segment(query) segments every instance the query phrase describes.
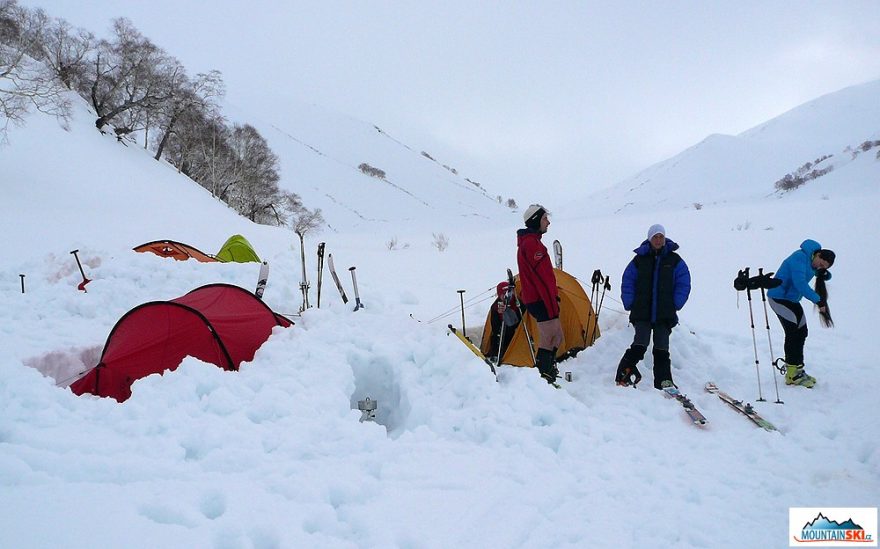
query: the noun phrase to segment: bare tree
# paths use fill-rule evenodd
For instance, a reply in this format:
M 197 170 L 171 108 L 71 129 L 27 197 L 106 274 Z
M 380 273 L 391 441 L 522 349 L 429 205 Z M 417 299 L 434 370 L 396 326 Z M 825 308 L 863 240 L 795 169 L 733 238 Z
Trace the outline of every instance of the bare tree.
M 65 87 L 70 90 L 78 88 L 88 68 L 89 55 L 93 51 L 96 41 L 92 33 L 82 29 L 74 28 L 65 20 L 58 18 L 50 18 L 41 10 L 35 10 L 34 17 L 39 21 L 40 37 L 35 37 L 32 51 L 35 58 L 45 63 Z
M 255 128 L 246 124 L 242 126 L 235 125 L 230 136 L 230 143 L 234 156 L 233 172 L 234 181 L 228 201 L 240 213 L 253 221 L 261 223 L 271 223 L 272 209 L 280 202 L 280 193 L 277 184 L 280 179 L 278 172 L 278 158 L 271 150 L 266 141 Z
M 18 6 L 14 0 L 0 0 L 0 141 L 6 141 L 9 124 L 21 125 L 31 108 L 54 116 L 66 130 L 69 122 L 71 105 L 61 86 L 47 67 L 26 53 L 34 48 L 33 37 L 41 35 L 38 27 L 41 23 L 41 19 L 35 17 L 27 10 Z
M 225 93 L 223 81 L 219 71 L 211 71 L 205 74 L 201 73 L 192 81 L 183 74 L 179 75 L 175 73 L 169 81 L 169 98 L 160 113 L 162 119 L 158 126 L 162 133 L 157 146 L 155 158 L 160 159 L 169 140 L 178 129 L 179 125 L 187 113 L 200 112 L 210 113 L 216 115 L 219 110 L 217 102 Z
M 432 233 L 433 239 L 432 245 L 439 250 L 437 251 L 443 252 L 448 248 L 449 242 L 448 238 L 442 233 Z
M 99 130 L 126 111 L 155 108 L 166 99 L 162 94 L 167 91 L 167 82 L 170 59 L 162 50 L 138 32 L 126 18 L 118 18 L 113 22 L 114 42 L 103 40 L 98 43 L 89 73 L 87 94 L 98 117 L 94 123 Z M 135 129 L 123 127 L 122 133 L 129 133 Z
M 303 241 L 305 235 L 320 228 L 325 223 L 320 208 L 313 210 L 309 210 L 300 204 L 291 211 L 290 225 L 295 233 L 299 236 L 300 240 Z

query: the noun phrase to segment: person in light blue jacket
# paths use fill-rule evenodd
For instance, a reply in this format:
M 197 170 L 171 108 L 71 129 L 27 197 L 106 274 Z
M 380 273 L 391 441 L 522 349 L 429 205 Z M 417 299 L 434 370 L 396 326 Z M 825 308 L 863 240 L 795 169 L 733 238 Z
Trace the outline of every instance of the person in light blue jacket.
M 828 270 L 834 263 L 836 255 L 832 250 L 825 249 L 815 240 L 808 239 L 803 241 L 800 248 L 787 257 L 776 272 L 774 278 L 780 281 L 778 286 L 768 290 L 767 294 L 770 306 L 781 322 L 785 335 L 784 345 L 786 369 L 786 384 L 813 388 L 817 379 L 807 374 L 804 368 L 804 346 L 808 333 L 804 311 L 799 301 L 805 297 L 810 301 L 817 305 L 823 325 L 832 326 L 833 324 L 827 302 L 828 297 L 825 282 L 831 279 L 831 274 Z M 810 288 L 809 283 L 816 276 L 815 288 Z

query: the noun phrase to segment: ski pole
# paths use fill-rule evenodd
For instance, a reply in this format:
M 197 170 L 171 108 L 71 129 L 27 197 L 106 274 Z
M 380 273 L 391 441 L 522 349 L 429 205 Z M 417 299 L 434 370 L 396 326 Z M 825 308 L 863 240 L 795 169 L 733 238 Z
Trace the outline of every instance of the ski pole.
M 325 244 L 326 243 L 322 242 L 318 244 L 317 256 L 318 254 L 318 264 L 317 287 L 317 308 L 320 308 L 322 282 L 323 262 Z
M 593 272 L 591 279 L 591 294 L 590 301 L 591 311 L 593 314 L 591 319 L 588 319 L 588 329 L 590 326 L 589 320 L 592 320 L 594 325 L 590 336 L 591 340 L 591 345 L 596 341 L 595 332 L 598 325 L 598 312 L 595 304 L 598 293 L 598 288 L 602 281 L 602 272 L 598 269 Z
M 80 290 L 87 293 L 87 291 L 85 287 L 91 280 L 87 278 L 85 274 L 79 259 L 78 256 L 78 249 L 77 249 L 70 252 L 75 258 L 80 271 L 83 278 L 83 282 L 82 282 L 76 287 Z
M 523 327 L 533 365 L 536 364 L 536 357 L 533 340 L 529 331 L 526 316 L 526 311 L 524 311 L 518 297 L 516 296 L 515 289 L 515 281 L 511 269 L 507 269 L 509 286 L 513 289 L 512 297 L 517 311 L 521 312 L 521 317 L 520 321 Z
M 506 312 L 507 304 L 507 295 L 509 291 L 509 288 L 507 289 L 502 297 L 503 301 L 501 309 L 501 324 L 499 332 L 498 341 L 498 347 L 496 361 L 496 366 L 499 366 L 501 358 L 502 352 L 502 345 L 504 340 L 504 336 L 505 330 L 506 325 L 504 317 L 504 313 Z
M 508 283 L 508 287 L 505 291 L 502 297 L 503 300 L 501 312 L 501 326 L 498 341 L 498 352 L 496 362 L 496 366 L 500 366 L 500 362 L 502 357 L 504 337 L 507 325 L 506 318 L 514 290 L 513 284 Z
M 354 311 L 358 311 L 360 309 L 364 308 L 364 306 L 359 298 L 359 294 L 356 280 L 355 271 L 356 267 L 354 265 L 348 269 L 351 273 L 353 283 L 353 287 L 355 295 L 356 303 Z
M 757 381 L 758 385 L 759 397 L 756 401 L 763 402 L 766 400 L 762 397 L 762 392 L 759 368 L 759 362 L 756 343 L 755 326 L 753 316 L 751 292 L 751 288 L 747 285 L 746 289 L 749 308 L 751 329 L 753 340 L 753 344 L 755 359 Z M 749 268 L 745 268 L 745 276 L 748 277 Z
M 605 292 L 611 290 L 610 278 L 605 277 L 604 284 L 599 304 L 597 311 L 597 322 L 599 316 L 601 312 L 602 306 L 604 302 Z
M 769 323 L 769 318 L 767 310 L 767 301 L 764 283 L 760 285 L 761 293 L 764 310 L 766 331 L 767 331 L 768 343 L 770 353 L 771 369 L 771 375 L 773 379 L 776 393 L 776 399 L 775 403 L 780 404 L 784 404 L 784 402 L 779 399 L 778 382 L 774 370 L 773 362 L 775 357 L 772 345 L 772 341 Z M 763 280 L 763 268 L 759 268 L 759 278 Z
M 604 284 L 600 299 L 598 308 L 596 312 L 595 326 L 593 333 L 593 342 L 595 342 L 595 334 L 598 329 L 598 321 L 603 305 L 606 292 L 611 290 L 610 278 L 605 276 Z
M 25 292 L 25 274 L 20 274 L 21 284 L 21 291 L 23 295 Z

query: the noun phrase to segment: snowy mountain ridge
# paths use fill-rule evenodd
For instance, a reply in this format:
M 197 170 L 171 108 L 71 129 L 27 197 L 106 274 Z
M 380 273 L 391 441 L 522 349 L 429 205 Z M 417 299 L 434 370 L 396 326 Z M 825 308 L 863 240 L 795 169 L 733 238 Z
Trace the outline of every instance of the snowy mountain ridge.
M 814 163 L 820 158 L 834 156 L 835 170 L 853 169 L 858 175 L 842 178 L 852 182 L 866 178 L 872 182 L 880 181 L 880 163 L 872 164 L 873 168 L 862 165 L 867 160 L 861 159 L 858 167 L 847 167 L 849 153 L 880 136 L 880 105 L 875 101 L 880 92 L 880 79 L 828 94 L 798 107 L 736 136 L 715 134 L 669 159 L 658 163 L 607 189 L 593 194 L 587 199 L 596 210 L 609 213 L 645 212 L 654 209 L 672 210 L 697 209 L 707 206 L 729 204 L 770 197 L 787 198 L 776 193 L 775 182 L 809 162 Z M 790 197 L 812 190 L 821 185 L 808 185 Z M 830 192 L 826 184 L 822 192 Z

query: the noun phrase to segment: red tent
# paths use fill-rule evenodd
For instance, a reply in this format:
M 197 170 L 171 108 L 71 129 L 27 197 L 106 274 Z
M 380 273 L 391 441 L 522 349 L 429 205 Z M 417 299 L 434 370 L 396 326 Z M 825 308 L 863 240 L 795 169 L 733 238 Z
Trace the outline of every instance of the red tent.
M 274 326 L 290 326 L 293 322 L 275 313 L 252 293 L 240 287 L 226 284 L 211 284 L 196 289 L 181 297 L 168 301 L 147 302 L 132 309 L 119 320 L 110 333 L 98 364 L 70 387 L 76 395 L 89 393 L 123 402 L 131 396 L 131 386 L 134 381 L 152 374 L 175 370 L 187 355 L 229 370 L 237 370 L 241 362 L 252 360 L 256 351 L 269 336 Z

